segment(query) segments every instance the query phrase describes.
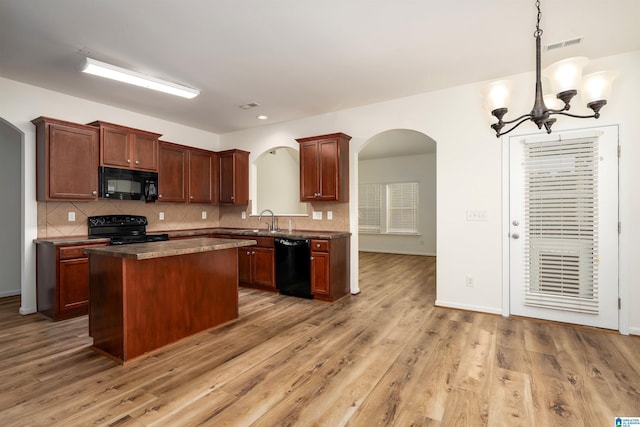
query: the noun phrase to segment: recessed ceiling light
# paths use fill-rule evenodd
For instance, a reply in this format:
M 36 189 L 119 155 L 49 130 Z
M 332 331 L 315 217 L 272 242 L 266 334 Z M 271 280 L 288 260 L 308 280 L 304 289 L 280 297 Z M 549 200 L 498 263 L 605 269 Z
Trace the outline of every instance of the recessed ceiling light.
M 139 73 L 126 69 L 92 59 L 87 57 L 83 72 L 150 89 L 190 99 L 200 94 L 199 90 L 177 84 Z
M 264 115 L 259 115 L 255 117 L 259 120 L 267 120 L 268 118 L 268 116 Z

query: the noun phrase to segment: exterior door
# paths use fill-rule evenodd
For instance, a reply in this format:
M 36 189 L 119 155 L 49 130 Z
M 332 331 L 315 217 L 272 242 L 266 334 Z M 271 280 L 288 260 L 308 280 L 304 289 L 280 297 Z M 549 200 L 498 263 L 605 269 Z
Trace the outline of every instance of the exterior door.
M 597 129 L 527 137 L 511 137 L 509 142 L 510 172 L 509 246 L 510 266 L 510 314 L 618 330 L 618 130 L 614 125 Z

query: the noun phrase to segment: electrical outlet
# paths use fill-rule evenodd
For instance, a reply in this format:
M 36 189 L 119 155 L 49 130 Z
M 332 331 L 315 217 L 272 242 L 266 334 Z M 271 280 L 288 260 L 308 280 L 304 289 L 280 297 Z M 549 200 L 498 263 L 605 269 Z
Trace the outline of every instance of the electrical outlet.
M 474 284 L 473 277 L 468 275 L 466 277 L 466 286 L 472 288 L 474 287 Z
M 315 220 L 322 220 L 322 211 L 314 211 L 312 214 L 312 219 Z
M 202 220 L 207 219 L 207 213 L 206 211 L 202 211 L 201 216 L 201 218 L 204 219 Z
M 68 212 L 68 221 L 71 222 L 75 222 L 76 218 L 75 216 L 75 212 L 71 211 L 72 212 Z
M 165 219 L 165 217 L 164 212 L 159 212 L 159 220 L 161 220 L 161 221 Z
M 246 211 L 242 211 L 241 215 L 241 219 L 246 219 Z
M 332 220 L 333 218 L 332 211 L 327 211 L 327 220 Z

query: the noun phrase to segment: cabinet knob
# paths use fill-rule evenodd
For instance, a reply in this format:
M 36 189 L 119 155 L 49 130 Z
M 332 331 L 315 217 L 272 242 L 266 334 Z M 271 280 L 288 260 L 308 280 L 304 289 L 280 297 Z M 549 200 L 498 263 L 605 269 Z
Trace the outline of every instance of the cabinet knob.
M 190 199 L 194 199 L 194 196 L 190 196 Z
M 316 245 L 316 247 L 320 248 L 318 247 L 322 246 L 318 243 Z
M 164 195 L 160 194 L 159 193 L 158 198 L 162 198 L 163 196 Z
M 130 159 L 127 159 L 127 163 L 130 164 L 131 163 Z
M 314 260 L 314 257 L 312 256 L 311 255 L 310 260 Z
M 93 190 L 95 191 L 92 191 L 92 195 L 97 195 L 97 191 Z
M 139 163 L 138 159 L 137 161 L 136 159 L 135 164 L 138 165 Z

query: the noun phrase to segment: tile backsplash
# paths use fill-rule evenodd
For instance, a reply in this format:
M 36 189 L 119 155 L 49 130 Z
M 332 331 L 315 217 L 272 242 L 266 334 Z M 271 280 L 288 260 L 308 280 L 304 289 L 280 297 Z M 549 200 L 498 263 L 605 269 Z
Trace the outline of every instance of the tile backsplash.
M 258 222 L 258 217 L 250 215 L 251 206 L 221 206 L 202 204 L 147 203 L 141 201 L 100 200 L 87 202 L 38 202 L 38 238 L 54 238 L 87 235 L 87 217 L 96 215 L 127 214 L 148 216 L 147 232 L 171 231 L 221 227 L 236 228 L 266 228 L 266 224 Z M 294 230 L 349 231 L 349 203 L 314 203 L 308 205 L 308 216 L 277 216 L 277 222 L 281 230 L 287 230 L 290 219 Z M 322 220 L 312 220 L 313 211 L 323 211 Z M 333 219 L 327 220 L 327 211 L 332 211 Z M 69 220 L 70 212 L 75 218 L 74 222 Z M 202 219 L 202 211 L 206 212 L 206 219 Z M 160 213 L 164 213 L 164 220 L 159 219 Z M 242 212 L 246 212 L 246 219 L 242 219 Z

